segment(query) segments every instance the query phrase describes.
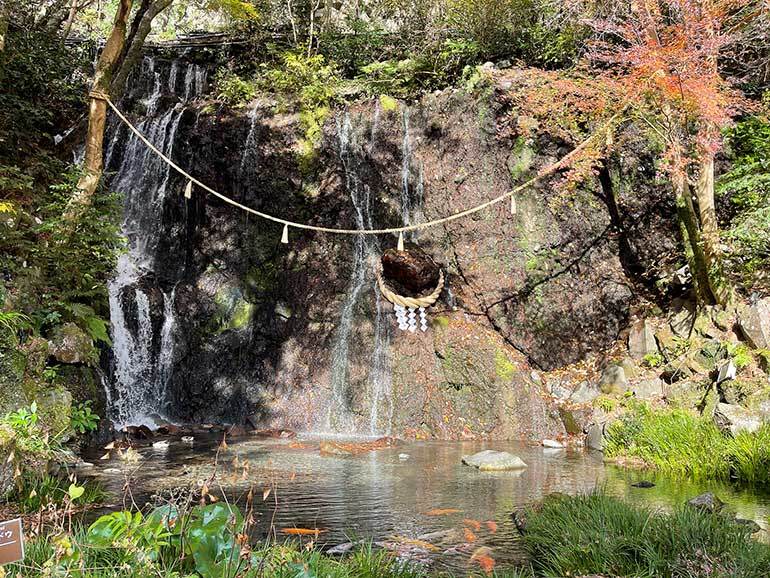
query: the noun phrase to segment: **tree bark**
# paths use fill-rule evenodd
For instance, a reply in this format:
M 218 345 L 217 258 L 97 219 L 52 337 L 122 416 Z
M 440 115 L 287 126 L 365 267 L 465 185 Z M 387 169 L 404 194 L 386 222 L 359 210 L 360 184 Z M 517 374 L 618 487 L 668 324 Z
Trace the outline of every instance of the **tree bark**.
M 692 200 L 687 175 L 683 172 L 672 175 L 672 183 L 685 253 L 690 268 L 697 301 L 702 304 L 712 304 L 716 301 L 709 282 L 707 261 L 703 250 L 701 234 L 699 227 L 697 215 Z
M 730 301 L 732 293 L 729 283 L 724 273 L 720 237 L 715 208 L 714 191 L 714 153 L 709 151 L 703 151 L 699 160 L 699 176 L 696 188 L 696 193 L 705 265 L 710 290 L 717 303 L 725 305 Z
M 103 144 L 106 120 L 107 104 L 102 98 L 90 98 L 89 118 L 84 161 L 84 173 L 81 177 L 67 211 L 67 216 L 71 218 L 76 216 L 81 207 L 89 204 L 98 186 L 103 170 Z M 115 67 L 125 44 L 127 25 L 133 0 L 120 0 L 112 31 L 105 44 L 97 64 L 92 90 L 96 93 L 108 93 Z
M 0 0 L 0 55 L 4 52 L 10 17 L 10 9 L 8 5 L 8 0 Z M 0 74 L 2 73 L 2 69 L 0 67 Z
M 151 30 L 153 21 L 155 17 L 172 4 L 173 0 L 155 0 L 149 4 L 142 15 L 138 25 L 132 25 L 132 31 L 125 55 L 115 75 L 110 87 L 111 94 L 117 97 L 122 95 L 129 75 L 140 58 L 142 49 L 147 36 Z

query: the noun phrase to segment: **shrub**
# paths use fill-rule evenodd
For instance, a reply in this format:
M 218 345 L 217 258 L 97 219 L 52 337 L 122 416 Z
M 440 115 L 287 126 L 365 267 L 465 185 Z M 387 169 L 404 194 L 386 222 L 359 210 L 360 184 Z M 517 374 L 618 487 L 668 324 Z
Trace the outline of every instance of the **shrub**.
M 71 408 L 71 426 L 72 430 L 82 435 L 86 433 L 96 431 L 100 418 L 97 414 L 93 413 L 91 407 L 91 400 L 86 401 L 75 405 Z
M 739 123 L 727 132 L 727 140 L 734 157 L 730 170 L 720 177 L 717 183 L 717 195 L 729 201 L 730 221 L 722 237 L 732 248 L 727 258 L 731 273 L 750 288 L 759 283 L 770 287 L 770 279 L 762 276 L 770 265 L 770 123 L 755 116 Z
M 230 106 L 235 108 L 240 107 L 253 100 L 256 95 L 256 88 L 255 83 L 245 80 L 232 71 L 224 69 L 218 71 L 215 77 L 215 91 L 218 99 Z

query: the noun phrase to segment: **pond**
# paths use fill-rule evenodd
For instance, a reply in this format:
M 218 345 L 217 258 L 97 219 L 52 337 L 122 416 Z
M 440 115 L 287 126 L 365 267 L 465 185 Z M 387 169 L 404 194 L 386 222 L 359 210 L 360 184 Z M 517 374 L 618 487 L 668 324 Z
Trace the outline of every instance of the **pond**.
M 100 480 L 116 498 L 114 508 L 162 501 L 181 487 L 200 486 L 218 470 L 213 482 L 208 483 L 212 493 L 243 503 L 249 488 L 255 487 L 255 537 L 284 537 L 282 530 L 293 528 L 323 530 L 318 536 L 299 537 L 327 549 L 356 540 L 373 540 L 436 569 L 464 573 L 473 568 L 472 555 L 480 546 L 488 546 L 499 567 L 521 561 L 524 552 L 510 515 L 515 509 L 531 505 L 552 492 L 574 494 L 602 487 L 611 494 L 655 508 L 670 508 L 704 491 L 714 491 L 738 517 L 755 520 L 763 529 L 759 539 L 767 539 L 770 510 L 770 493 L 734 487 L 716 482 L 692 483 L 604 465 L 601 453 L 533 447 L 513 442 L 413 442 L 356 455 L 321 455 L 317 436 L 301 436 L 296 439 L 229 439 L 225 450 L 214 437 L 195 440 L 194 446 L 172 440 L 167 448 L 140 447 L 132 460 L 102 459 L 95 452 L 91 457 L 96 465 L 89 475 Z M 461 463 L 461 457 L 487 448 L 508 451 L 520 456 L 530 467 L 520 472 L 480 472 Z M 630 486 L 641 479 L 654 481 L 656 487 L 645 489 Z M 126 478 L 131 478 L 130 492 L 125 491 Z M 263 493 L 268 487 L 271 492 L 263 502 Z

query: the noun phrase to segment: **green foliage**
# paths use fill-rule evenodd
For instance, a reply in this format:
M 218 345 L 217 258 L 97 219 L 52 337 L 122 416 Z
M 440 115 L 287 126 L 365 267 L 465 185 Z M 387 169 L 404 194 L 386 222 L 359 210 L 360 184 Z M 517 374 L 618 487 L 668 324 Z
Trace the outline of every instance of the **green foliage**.
M 770 425 L 764 425 L 754 433 L 742 432 L 734 438 L 724 435 L 710 419 L 679 409 L 652 410 L 644 403 L 629 404 L 630 411 L 606 429 L 605 455 L 610 458 L 629 457 L 638 459 L 648 466 L 670 475 L 702 479 L 736 480 L 752 484 L 770 484 Z
M 663 356 L 660 352 L 656 351 L 654 352 L 648 353 L 643 356 L 643 364 L 650 368 L 653 368 L 661 366 L 665 360 Z
M 215 91 L 218 99 L 222 101 L 229 106 L 236 108 L 241 107 L 255 98 L 257 91 L 255 83 L 243 79 L 232 71 L 227 69 L 221 69 L 216 73 L 215 80 Z
M 120 511 L 99 517 L 87 530 L 77 527 L 69 533 L 39 538 L 30 544 L 23 572 L 25 578 L 50 576 L 52 567 L 56 570 L 54 575 L 64 578 L 138 578 L 181 578 L 185 576 L 259 578 L 266 575 L 275 578 L 295 578 L 299 576 L 315 576 L 327 578 L 410 578 L 427 577 L 426 573 L 413 569 L 383 550 L 375 550 L 370 546 L 363 546 L 345 559 L 330 558 L 313 549 L 300 548 L 292 543 L 247 545 L 243 518 L 237 507 L 216 503 L 183 512 L 172 506 L 157 508 L 144 517 L 140 512 Z M 12 577 L 20 569 L 12 565 L 6 568 Z
M 605 395 L 600 395 L 594 400 L 593 405 L 598 408 L 607 413 L 613 412 L 618 406 L 618 400 L 612 397 Z
M 340 81 L 335 63 L 327 61 L 323 55 L 318 54 L 309 56 L 303 52 L 286 51 L 281 54 L 278 65 L 262 64 L 257 77 L 257 84 L 263 90 L 278 93 L 287 101 L 295 100 L 299 112 L 300 122 L 304 132 L 304 138 L 299 142 L 300 150 L 299 159 L 302 169 L 308 171 L 315 160 L 316 148 L 321 138 L 323 125 L 331 111 L 331 105 L 337 98 Z
M 379 60 L 361 67 L 358 81 L 367 93 L 377 95 L 384 94 L 401 98 L 414 98 L 422 92 L 444 87 L 474 74 L 479 55 L 478 45 L 474 42 L 461 39 L 446 39 L 429 50 L 404 58 L 397 59 Z
M 7 339 L 13 339 L 17 333 L 23 329 L 29 328 L 29 318 L 25 315 L 21 313 L 13 311 L 0 311 L 0 341 Z
M 53 435 L 44 428 L 40 420 L 37 404 L 33 402 L 30 407 L 22 408 L 7 414 L 0 419 L 0 424 L 8 426 L 15 434 L 14 440 L 16 450 L 19 454 L 19 461 L 22 466 L 27 465 L 34 468 L 35 464 L 53 458 L 61 448 L 58 437 Z
M 51 506 L 62 507 L 68 503 L 87 504 L 95 504 L 103 502 L 107 496 L 106 492 L 96 481 L 89 481 L 82 485 L 78 485 L 62 477 L 47 474 L 41 475 L 37 472 L 23 474 L 16 482 L 16 486 L 8 499 L 14 503 L 24 513 L 36 513 Z
M 728 263 L 733 275 L 738 278 L 750 289 L 758 282 L 767 282 L 763 275 L 770 266 L 770 123 L 757 117 L 739 123 L 727 132 L 727 140 L 734 157 L 730 170 L 719 178 L 716 188 L 719 196 L 729 199 L 733 214 L 729 225 L 724 232 L 723 238 L 730 246 L 731 250 L 728 256 Z
M 765 575 L 770 563 L 770 546 L 749 539 L 750 530 L 727 516 L 702 512 L 692 507 L 682 506 L 667 514 L 636 507 L 600 492 L 582 496 L 546 498 L 541 507 L 529 512 L 525 545 L 537 573 L 548 576 L 568 576 L 591 575 L 669 578 L 684 576 L 701 576 L 758 578 Z
M 727 345 L 727 353 L 731 356 L 736 368 L 740 370 L 748 366 L 753 361 L 753 356 L 749 347 L 743 343 L 734 344 L 729 342 Z
M 91 410 L 91 399 L 86 401 L 72 406 L 71 412 L 71 426 L 73 430 L 82 435 L 86 433 L 96 431 L 100 417 Z

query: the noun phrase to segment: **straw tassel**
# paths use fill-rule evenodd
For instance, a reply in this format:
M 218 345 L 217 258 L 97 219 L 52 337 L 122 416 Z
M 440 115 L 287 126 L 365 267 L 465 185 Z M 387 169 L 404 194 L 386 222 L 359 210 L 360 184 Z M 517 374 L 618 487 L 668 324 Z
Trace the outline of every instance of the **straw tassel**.
M 403 232 L 399 232 L 399 236 L 398 240 L 397 249 L 399 251 L 404 251 L 404 243 Z
M 184 195 L 186 199 L 191 199 L 192 197 L 192 191 L 193 181 L 189 180 L 185 188 Z
M 511 195 L 510 206 L 510 214 L 515 215 L 517 211 L 517 208 L 515 195 Z
M 281 243 L 285 244 L 289 244 L 288 231 L 288 225 L 284 225 L 282 234 Z

